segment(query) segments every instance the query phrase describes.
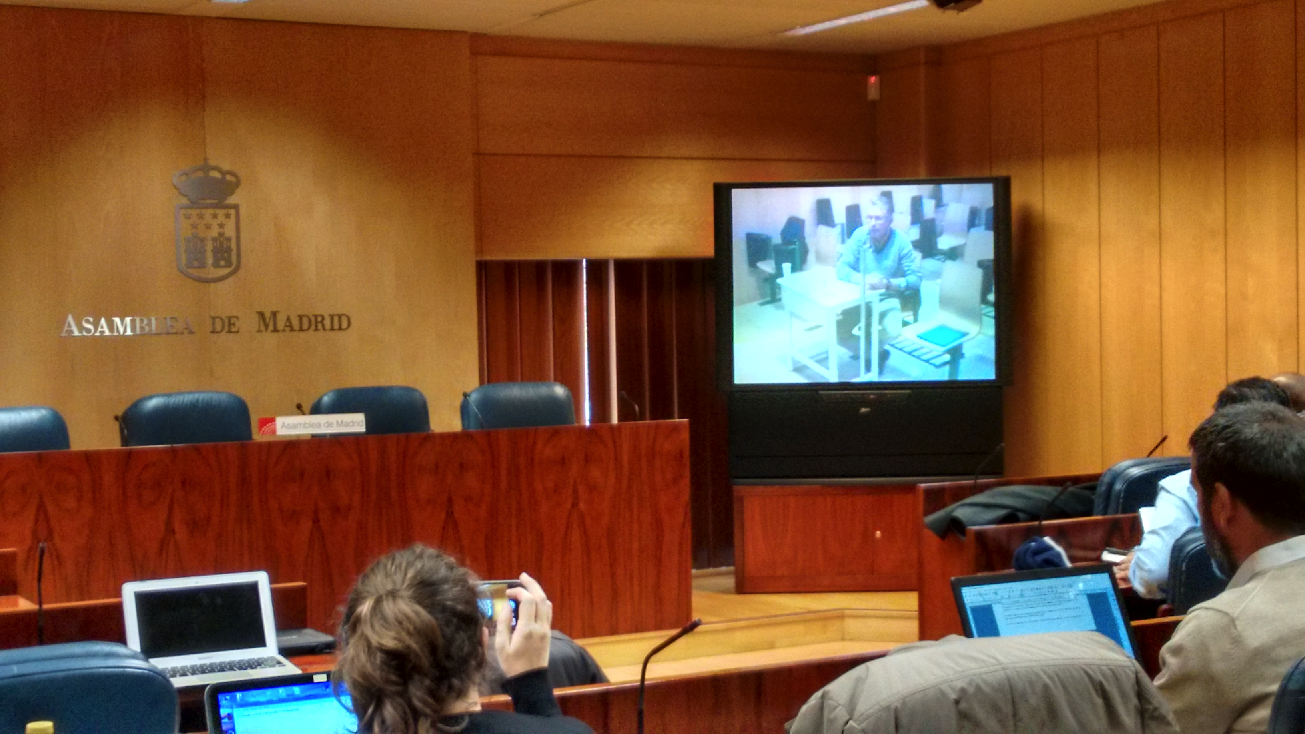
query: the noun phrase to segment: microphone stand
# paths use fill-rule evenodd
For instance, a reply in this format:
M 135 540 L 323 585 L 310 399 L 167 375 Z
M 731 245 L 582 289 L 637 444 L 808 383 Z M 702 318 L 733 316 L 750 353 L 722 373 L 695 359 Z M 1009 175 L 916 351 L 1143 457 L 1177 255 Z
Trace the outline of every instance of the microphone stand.
M 700 618 L 692 621 L 652 649 L 644 659 L 641 670 L 637 714 L 637 734 L 644 734 L 644 710 L 646 679 L 647 668 L 650 661 L 654 656 L 678 640 L 696 629 L 703 623 Z

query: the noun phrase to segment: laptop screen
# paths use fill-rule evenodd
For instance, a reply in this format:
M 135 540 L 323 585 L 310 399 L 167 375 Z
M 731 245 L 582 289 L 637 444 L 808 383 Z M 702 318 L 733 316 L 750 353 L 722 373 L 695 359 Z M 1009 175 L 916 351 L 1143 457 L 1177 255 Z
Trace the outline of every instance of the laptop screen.
M 1049 632 L 1096 631 L 1112 639 L 1132 657 L 1137 658 L 1130 632 L 1128 619 L 1120 604 L 1118 592 L 1109 566 L 1093 566 L 1082 568 L 970 577 L 952 580 L 967 637 L 1004 637 Z
M 151 659 L 215 652 L 266 647 L 266 639 L 258 583 L 252 580 L 247 582 L 171 589 L 139 590 L 135 593 L 136 617 L 138 621 L 141 652 Z
M 245 690 L 219 692 L 214 695 L 218 728 L 213 731 L 225 734 L 351 734 L 357 730 L 356 717 L 345 706 L 351 704 L 347 694 L 342 694 L 343 705 L 335 696 L 325 675 L 315 675 L 311 681 L 302 680 L 303 676 L 293 683 L 268 683 L 263 687 L 252 687 Z

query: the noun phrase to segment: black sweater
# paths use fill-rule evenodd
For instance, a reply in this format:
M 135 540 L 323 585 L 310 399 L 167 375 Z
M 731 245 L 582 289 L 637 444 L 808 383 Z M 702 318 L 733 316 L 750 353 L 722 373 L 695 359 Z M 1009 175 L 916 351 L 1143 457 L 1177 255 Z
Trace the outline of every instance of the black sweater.
M 460 730 L 462 734 L 593 734 L 593 730 L 581 721 L 563 715 L 555 699 L 546 667 L 506 679 L 502 685 L 512 701 L 515 712 L 488 710 L 467 714 L 465 727 Z M 444 717 L 440 722 L 446 729 L 457 729 L 464 717 Z

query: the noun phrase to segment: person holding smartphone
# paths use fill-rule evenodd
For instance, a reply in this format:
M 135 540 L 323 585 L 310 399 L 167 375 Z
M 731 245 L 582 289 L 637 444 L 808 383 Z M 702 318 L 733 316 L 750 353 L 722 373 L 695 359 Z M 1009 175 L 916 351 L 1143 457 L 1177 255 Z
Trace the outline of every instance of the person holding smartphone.
M 333 681 L 347 688 L 358 718 L 358 734 L 433 734 L 444 731 L 465 734 L 508 734 L 536 732 L 542 734 L 593 734 L 585 723 L 562 715 L 547 678 L 552 606 L 539 583 L 522 573 L 520 587 L 507 589 L 508 598 L 517 601 L 518 611 L 515 629 L 510 614 L 496 614 L 495 651 L 506 678 L 502 685 L 513 701 L 514 712 L 481 709 L 478 686 L 485 669 L 490 635 L 478 603 L 477 580 L 445 553 L 419 544 L 378 558 L 359 578 L 347 599 L 340 630 L 340 656 Z

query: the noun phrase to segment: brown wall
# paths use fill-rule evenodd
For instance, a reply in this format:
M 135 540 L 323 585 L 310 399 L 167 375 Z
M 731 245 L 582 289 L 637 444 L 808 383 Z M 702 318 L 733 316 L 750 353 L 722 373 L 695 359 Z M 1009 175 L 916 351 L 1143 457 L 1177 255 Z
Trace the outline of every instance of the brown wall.
M 0 404 L 50 404 L 66 417 L 76 449 L 118 445 L 112 416 L 141 394 L 174 390 L 226 389 L 246 397 L 255 415 L 286 414 L 330 388 L 355 384 L 411 383 L 428 394 L 436 427 L 457 428 L 457 394 L 476 384 L 472 73 L 467 35 L 107 13 L 0 7 L 0 290 L 5 294 L 0 316 Z M 242 174 L 243 184 L 231 200 L 242 207 L 242 269 L 221 283 L 201 284 L 182 276 L 175 267 L 173 205 L 184 201 L 172 187 L 171 175 L 206 159 Z M 192 336 L 60 338 L 66 316 L 187 316 L 198 333 Z M 353 326 L 341 333 L 257 334 L 256 310 L 286 313 L 349 313 Z M 240 315 L 239 335 L 209 335 L 209 315 Z
M 1230 379 L 1299 369 L 1301 333 L 1298 221 L 1303 210 L 1296 162 L 1303 150 L 1298 131 L 1301 63 L 1305 63 L 1305 4 L 1292 0 L 1169 2 L 1065 25 L 933 50 L 880 58 L 885 94 L 879 108 L 879 174 L 1011 175 L 1013 186 L 1016 282 L 1016 373 L 1006 401 L 1007 472 L 1022 475 L 1096 470 L 1124 457 L 1140 455 L 1167 433 L 1166 454 L 1185 453 L 1187 436 L 1208 411 L 1219 388 Z M 916 139 L 895 132 L 893 121 L 914 122 L 930 134 Z
M 288 414 L 330 388 L 358 384 L 412 384 L 427 393 L 436 430 L 456 430 L 459 393 L 500 374 L 480 370 L 504 345 L 477 343 L 477 316 L 523 305 L 477 303 L 477 252 L 489 260 L 711 256 L 711 182 L 719 180 L 864 176 L 873 172 L 873 106 L 863 99 L 868 58 L 531 41 L 449 33 L 0 6 L 0 286 L 8 295 L 0 312 L 0 405 L 50 404 L 66 416 L 75 449 L 117 445 L 113 416 L 139 395 L 173 390 L 224 389 L 245 396 L 255 416 Z M 172 173 L 207 160 L 241 174 L 242 267 L 234 277 L 213 285 L 190 281 L 175 269 Z M 67 316 L 186 316 L 198 334 L 166 337 L 59 338 Z M 350 314 L 353 327 L 342 333 L 257 334 L 257 312 Z M 521 364 L 564 357 L 572 348 L 521 332 Z M 209 316 L 239 315 L 239 335 L 209 335 Z M 579 368 L 569 356 L 560 362 L 569 375 Z
M 476 36 L 472 40 L 477 85 L 480 257 L 495 260 L 570 258 L 666 258 L 713 256 L 712 182 L 723 181 L 866 177 L 874 172 L 874 105 L 865 99 L 865 77 L 873 62 L 867 57 L 548 42 L 525 39 Z

